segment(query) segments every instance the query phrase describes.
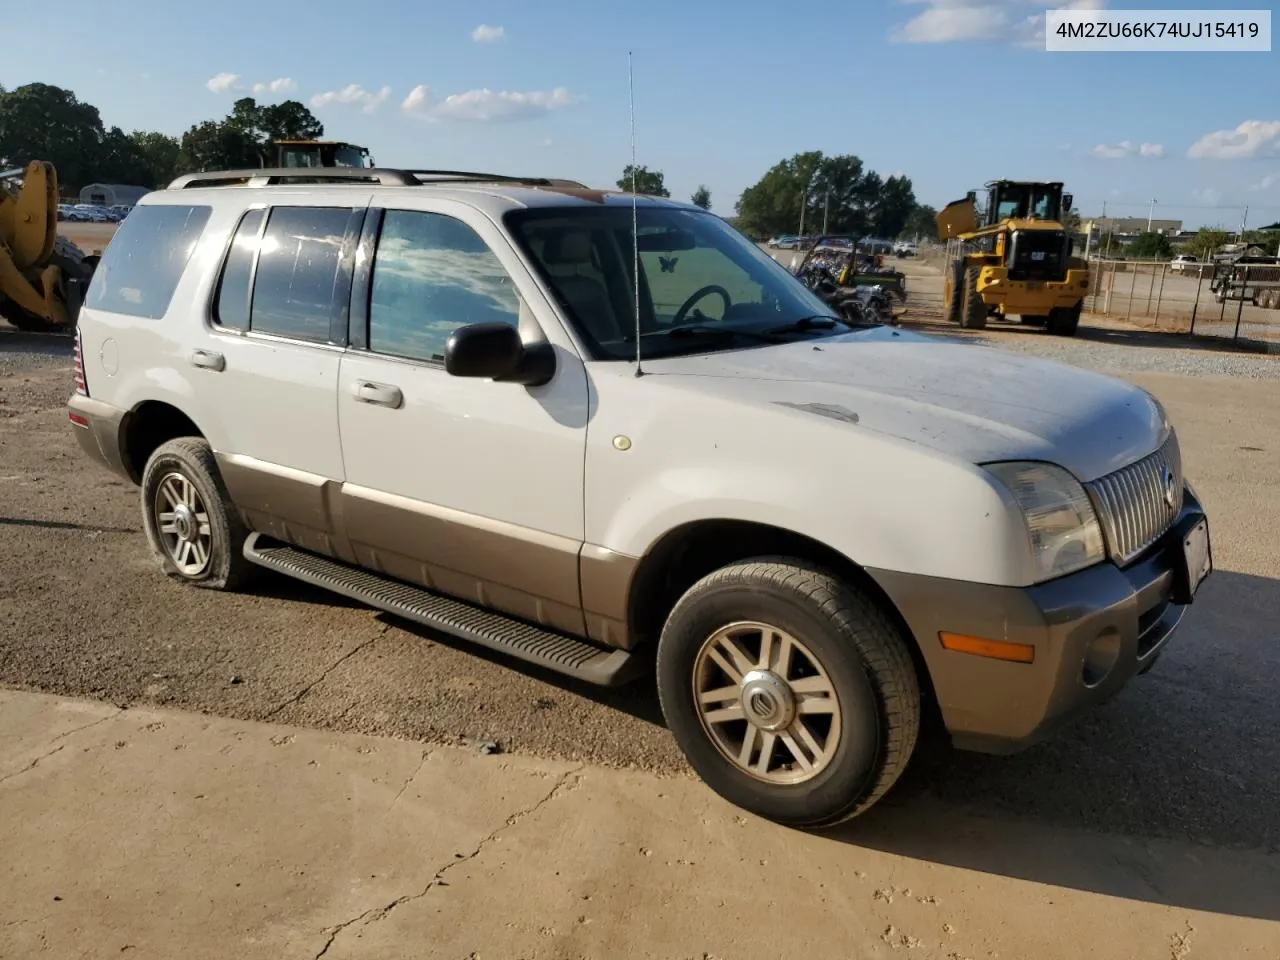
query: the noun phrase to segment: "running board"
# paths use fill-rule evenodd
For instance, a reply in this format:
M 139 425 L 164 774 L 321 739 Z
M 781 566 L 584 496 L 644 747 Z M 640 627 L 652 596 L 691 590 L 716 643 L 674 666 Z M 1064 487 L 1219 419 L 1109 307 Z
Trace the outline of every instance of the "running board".
M 599 686 L 619 686 L 636 677 L 642 664 L 632 653 L 600 646 L 322 556 L 252 533 L 245 543 L 244 555 L 250 562 L 312 584 L 442 632 Z

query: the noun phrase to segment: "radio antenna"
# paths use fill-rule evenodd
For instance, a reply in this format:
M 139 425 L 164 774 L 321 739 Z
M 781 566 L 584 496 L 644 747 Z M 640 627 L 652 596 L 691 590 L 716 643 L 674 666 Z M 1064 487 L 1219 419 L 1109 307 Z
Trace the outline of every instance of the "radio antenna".
M 636 377 L 643 376 L 642 363 L 641 325 L 640 310 L 640 265 L 638 247 L 637 173 L 636 158 L 634 87 L 632 63 L 632 53 L 628 50 L 628 73 L 630 116 L 631 178 L 633 249 L 633 269 L 635 308 Z

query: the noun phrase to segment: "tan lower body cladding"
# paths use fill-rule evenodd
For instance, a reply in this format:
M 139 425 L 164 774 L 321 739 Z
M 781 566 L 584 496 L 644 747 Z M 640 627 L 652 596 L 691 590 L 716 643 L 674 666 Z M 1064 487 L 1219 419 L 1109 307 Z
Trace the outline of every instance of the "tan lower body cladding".
M 554 629 L 627 650 L 632 642 L 627 626 L 627 603 L 637 560 L 594 545 L 364 487 L 355 486 L 239 455 L 218 455 L 218 462 L 229 493 L 251 529 L 290 544 Z

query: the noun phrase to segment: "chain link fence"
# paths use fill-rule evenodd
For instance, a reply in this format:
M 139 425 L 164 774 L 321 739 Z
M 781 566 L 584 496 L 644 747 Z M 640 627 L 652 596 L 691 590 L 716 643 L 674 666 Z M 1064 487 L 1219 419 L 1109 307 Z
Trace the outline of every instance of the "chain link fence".
M 1084 303 L 1084 326 L 1088 324 L 1089 315 L 1122 321 L 1164 333 L 1190 335 L 1231 341 L 1242 347 L 1280 354 L 1280 263 L 1220 262 L 1194 263 L 1090 258 L 1090 287 Z M 943 272 L 966 248 L 954 241 L 922 248 L 920 259 Z M 941 296 L 935 308 L 941 309 Z
M 1090 259 L 1090 290 L 1084 305 L 1086 313 L 1123 320 L 1165 332 L 1226 339 L 1272 352 L 1280 352 L 1280 263 L 1170 263 L 1166 261 L 1147 261 Z

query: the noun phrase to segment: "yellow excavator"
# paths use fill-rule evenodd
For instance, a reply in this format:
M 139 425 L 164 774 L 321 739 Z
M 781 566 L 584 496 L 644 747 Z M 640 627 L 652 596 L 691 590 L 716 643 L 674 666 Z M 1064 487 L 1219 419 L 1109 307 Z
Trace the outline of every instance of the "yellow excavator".
M 1050 335 L 1075 336 L 1089 283 L 1088 262 L 1073 255 L 1074 239 L 1061 222 L 1073 199 L 1060 182 L 997 180 L 988 183 L 985 210 L 979 209 L 975 190 L 946 206 L 936 216 L 939 239 L 949 242 L 949 257 L 944 276 L 944 314 L 947 320 L 973 330 L 985 327 L 987 317 L 1016 314 L 1024 324 L 1045 327 Z
M 58 234 L 58 178 L 51 162 L 33 161 L 23 168 L 0 171 L 0 318 L 22 331 L 73 333 L 84 294 L 98 261 L 98 256 L 87 256 L 73 243 Z

